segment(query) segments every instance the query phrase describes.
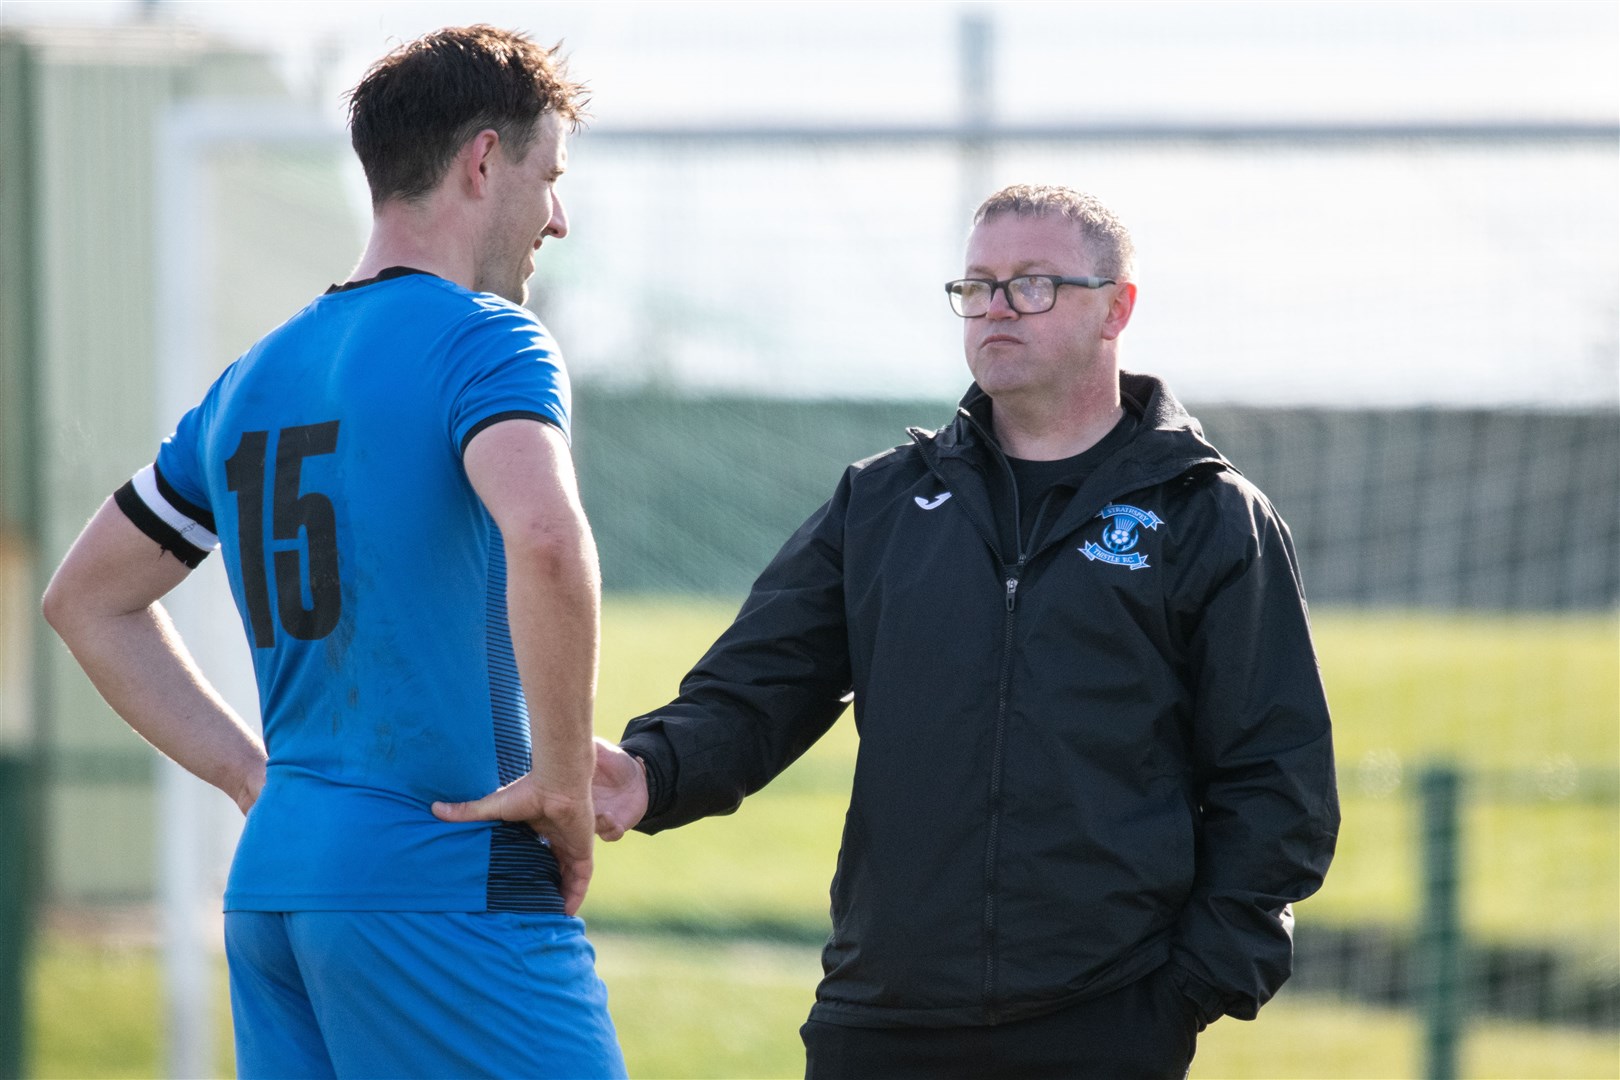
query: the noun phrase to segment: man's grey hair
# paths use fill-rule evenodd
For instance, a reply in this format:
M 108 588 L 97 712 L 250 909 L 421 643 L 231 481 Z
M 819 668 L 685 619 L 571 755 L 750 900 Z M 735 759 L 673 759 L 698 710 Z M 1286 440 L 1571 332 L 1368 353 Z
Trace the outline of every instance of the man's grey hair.
M 1060 216 L 1076 224 L 1080 229 L 1088 251 L 1096 260 L 1094 271 L 1097 275 L 1122 281 L 1133 280 L 1135 269 L 1135 248 L 1129 232 L 1117 216 L 1096 197 L 1067 187 L 1052 185 L 1014 184 L 994 193 L 981 204 L 973 218 L 974 227 L 1000 214 L 1028 217 Z

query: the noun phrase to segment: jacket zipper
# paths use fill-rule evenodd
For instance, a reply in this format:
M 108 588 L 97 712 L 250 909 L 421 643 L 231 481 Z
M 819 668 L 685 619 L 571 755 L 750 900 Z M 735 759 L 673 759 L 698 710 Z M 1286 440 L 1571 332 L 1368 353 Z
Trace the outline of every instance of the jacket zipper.
M 984 864 L 985 892 L 983 916 L 985 939 L 983 993 L 988 1022 L 994 1023 L 1000 1018 L 996 990 L 997 962 L 996 933 L 996 893 L 1004 751 L 1012 661 L 1017 591 L 1024 564 L 1021 556 L 1020 561 L 1010 568 L 1006 581 L 1003 656 L 999 681 L 996 720 L 994 733 L 989 804 L 989 822 Z
M 999 1020 L 997 989 L 998 950 L 996 942 L 997 920 L 996 897 L 1004 758 L 1018 586 L 1026 565 L 1020 503 L 1015 473 L 1000 446 L 971 415 L 963 413 L 991 449 L 1006 474 L 1013 522 L 1012 539 L 1018 562 L 1007 568 L 1005 583 L 1005 606 L 1003 651 L 993 743 L 989 799 L 989 818 L 984 867 L 985 882 L 984 919 L 985 948 L 983 990 L 986 1018 L 991 1024 Z

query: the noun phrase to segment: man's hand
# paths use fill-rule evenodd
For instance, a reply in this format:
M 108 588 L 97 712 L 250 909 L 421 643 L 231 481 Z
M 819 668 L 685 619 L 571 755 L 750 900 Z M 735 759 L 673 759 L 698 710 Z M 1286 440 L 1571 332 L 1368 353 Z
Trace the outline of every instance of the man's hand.
M 595 741 L 596 764 L 592 784 L 596 834 L 606 841 L 618 840 L 644 817 L 648 807 L 648 794 L 644 764 L 616 744 L 598 737 Z
M 440 819 L 448 822 L 503 821 L 525 823 L 548 842 L 561 870 L 563 898 L 567 915 L 576 915 L 586 894 L 593 870 L 594 816 L 590 797 L 571 797 L 546 789 L 532 772 L 482 798 L 468 803 L 434 802 L 432 812 Z

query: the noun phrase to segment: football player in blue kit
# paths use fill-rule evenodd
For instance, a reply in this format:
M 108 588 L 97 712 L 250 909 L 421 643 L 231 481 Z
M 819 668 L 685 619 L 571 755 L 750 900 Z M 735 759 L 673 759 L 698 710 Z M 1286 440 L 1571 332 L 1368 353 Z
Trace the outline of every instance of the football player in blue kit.
M 571 466 L 569 382 L 554 340 L 522 304 L 541 244 L 567 235 L 567 220 L 556 190 L 585 98 L 557 55 L 520 34 L 478 26 L 434 32 L 379 59 L 351 94 L 350 132 L 373 194 L 374 231 L 351 278 L 313 301 L 230 365 L 142 470 L 101 507 L 64 559 L 45 596 L 45 613 L 112 707 L 157 748 L 234 799 L 247 816 L 225 893 L 227 954 L 241 1076 L 624 1076 L 624 1065 L 578 910 L 592 872 L 591 723 L 598 649 L 599 571 Z M 218 545 L 253 656 L 263 722 L 262 740 L 207 683 L 158 602 Z M 503 822 L 438 819 L 432 808 L 494 792 Z

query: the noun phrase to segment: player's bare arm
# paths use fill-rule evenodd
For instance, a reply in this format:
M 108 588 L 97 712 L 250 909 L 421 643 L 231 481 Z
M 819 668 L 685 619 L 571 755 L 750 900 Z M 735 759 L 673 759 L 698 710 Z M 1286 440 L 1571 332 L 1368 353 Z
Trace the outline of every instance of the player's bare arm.
M 516 418 L 489 426 L 470 442 L 462 459 L 470 481 L 502 532 L 507 560 L 508 614 L 515 657 L 531 713 L 532 772 L 486 797 L 466 804 L 435 803 L 433 812 L 446 821 L 499 820 L 524 822 L 548 840 L 562 870 L 565 906 L 570 915 L 578 910 L 590 881 L 595 822 L 590 789 L 594 764 L 592 720 L 598 662 L 600 579 L 595 546 L 578 494 L 571 456 L 562 433 L 549 424 Z
M 187 577 L 190 569 L 143 534 L 109 498 L 78 537 L 50 582 L 43 601 L 44 614 L 111 707 L 152 745 L 195 775 L 226 793 L 245 814 L 257 799 L 265 778 L 265 751 L 261 740 L 204 677 L 158 600 Z

